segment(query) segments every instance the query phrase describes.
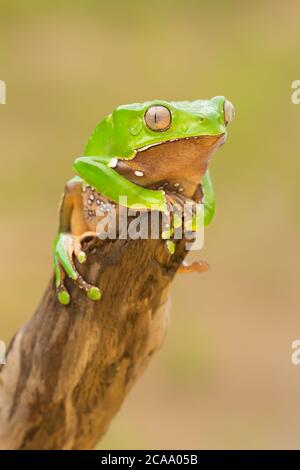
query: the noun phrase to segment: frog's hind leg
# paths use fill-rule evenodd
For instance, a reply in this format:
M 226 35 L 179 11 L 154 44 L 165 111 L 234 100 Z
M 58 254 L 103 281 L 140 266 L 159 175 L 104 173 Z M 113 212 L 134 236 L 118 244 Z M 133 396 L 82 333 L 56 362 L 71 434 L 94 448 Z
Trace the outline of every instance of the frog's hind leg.
M 67 305 L 70 301 L 70 296 L 64 284 L 64 279 L 68 276 L 77 284 L 80 289 L 83 289 L 91 300 L 99 300 L 101 296 L 99 288 L 85 281 L 77 269 L 74 263 L 74 255 L 80 263 L 84 263 L 86 259 L 86 254 L 82 251 L 78 240 L 73 235 L 67 234 L 61 234 L 59 242 L 56 246 L 54 257 L 54 262 L 56 278 L 56 283 L 58 299 L 61 303 Z
M 61 233 L 55 244 L 54 258 L 54 262 L 56 278 L 56 283 L 58 299 L 61 303 L 67 305 L 70 301 L 70 296 L 64 284 L 64 280 L 66 276 L 70 277 L 78 286 L 79 288 L 84 289 L 88 297 L 92 300 L 98 300 L 101 296 L 100 290 L 95 286 L 85 281 L 77 269 L 74 262 L 74 258 L 75 256 L 80 263 L 86 262 L 86 255 L 81 248 L 80 237 L 67 233 Z
M 82 290 L 83 288 L 91 300 L 96 300 L 100 299 L 101 295 L 99 288 L 90 284 L 84 280 L 78 271 L 74 262 L 75 257 L 80 264 L 86 262 L 86 255 L 82 249 L 81 242 L 82 238 L 91 234 L 91 232 L 87 232 L 87 227 L 83 218 L 82 201 L 82 180 L 77 177 L 67 183 L 61 204 L 60 213 L 60 224 L 58 232 L 53 245 L 53 256 L 56 280 L 57 293 L 58 299 L 62 304 L 67 305 L 70 301 L 70 295 L 65 286 L 64 281 L 66 277 L 71 278 Z M 97 234 L 92 233 L 94 237 Z

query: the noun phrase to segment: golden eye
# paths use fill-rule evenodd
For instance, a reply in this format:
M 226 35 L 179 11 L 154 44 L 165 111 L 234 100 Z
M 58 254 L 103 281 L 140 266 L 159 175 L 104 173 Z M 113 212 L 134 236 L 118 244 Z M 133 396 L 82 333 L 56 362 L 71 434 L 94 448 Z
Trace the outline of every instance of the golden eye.
M 224 105 L 224 115 L 225 125 L 229 124 L 234 118 L 235 116 L 235 111 L 234 107 L 230 101 L 229 100 L 225 100 Z
M 145 116 L 145 120 L 146 124 L 150 129 L 154 131 L 161 132 L 166 130 L 170 127 L 172 118 L 171 117 L 171 113 L 166 107 L 159 105 L 156 106 L 153 106 L 146 111 Z

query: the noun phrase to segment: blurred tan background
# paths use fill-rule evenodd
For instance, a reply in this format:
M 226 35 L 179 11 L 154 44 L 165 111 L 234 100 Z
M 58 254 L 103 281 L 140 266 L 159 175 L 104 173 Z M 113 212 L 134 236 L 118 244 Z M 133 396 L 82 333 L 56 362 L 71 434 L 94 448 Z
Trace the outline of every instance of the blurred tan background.
M 57 207 L 64 183 L 71 175 L 72 159 L 82 153 L 87 138 L 98 121 L 118 104 L 158 98 L 174 100 L 207 98 L 224 93 L 235 105 L 238 117 L 230 127 L 228 142 L 215 156 L 212 167 L 218 206 L 217 216 L 213 226 L 206 231 L 206 245 L 200 256 L 211 264 L 211 272 L 176 277 L 172 290 L 172 321 L 164 347 L 131 393 L 101 444 L 101 448 L 137 449 L 186 448 L 300 448 L 300 366 L 291 365 L 291 341 L 300 338 L 299 263 L 299 172 L 300 168 L 299 139 L 300 107 L 291 103 L 291 82 L 300 78 L 299 60 L 300 36 L 299 24 L 300 2 L 259 1 L 255 2 L 145 1 L 108 2 L 94 1 L 0 1 L 0 79 L 7 83 L 7 104 L 0 107 L 0 206 L 1 212 L 0 315 L 0 339 L 7 341 L 33 313 L 51 274 L 51 243 L 57 227 Z

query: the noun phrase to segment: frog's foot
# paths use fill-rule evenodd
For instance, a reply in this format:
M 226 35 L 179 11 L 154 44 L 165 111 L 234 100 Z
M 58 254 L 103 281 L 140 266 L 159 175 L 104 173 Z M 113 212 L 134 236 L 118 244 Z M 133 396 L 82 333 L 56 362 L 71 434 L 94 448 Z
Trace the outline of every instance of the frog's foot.
M 183 261 L 181 266 L 179 267 L 178 272 L 181 273 L 201 272 L 204 272 L 208 270 L 209 268 L 209 264 L 204 261 L 201 261 L 193 262 L 189 264 L 185 261 Z
M 68 233 L 60 233 L 56 238 L 54 244 L 54 265 L 55 269 L 57 294 L 59 302 L 65 305 L 69 304 L 70 300 L 70 295 L 64 284 L 64 280 L 66 276 L 70 277 L 82 290 L 83 288 L 91 300 L 97 300 L 101 298 L 101 293 L 98 287 L 91 285 L 85 281 L 77 270 L 74 261 L 74 256 L 82 265 L 86 260 L 86 255 L 82 249 L 81 244 L 81 239 L 88 235 L 86 234 L 82 237 L 78 237 Z
M 186 211 L 185 206 L 186 202 L 190 200 L 183 196 L 170 191 L 166 190 L 167 206 L 167 212 L 164 214 L 170 216 L 167 221 L 168 223 L 163 226 L 162 237 L 165 241 L 165 245 L 168 252 L 172 256 L 175 252 L 176 246 L 175 242 L 172 238 L 176 229 L 181 228 L 183 221 L 184 215 Z M 190 213 L 192 213 L 190 207 L 191 206 L 187 206 Z

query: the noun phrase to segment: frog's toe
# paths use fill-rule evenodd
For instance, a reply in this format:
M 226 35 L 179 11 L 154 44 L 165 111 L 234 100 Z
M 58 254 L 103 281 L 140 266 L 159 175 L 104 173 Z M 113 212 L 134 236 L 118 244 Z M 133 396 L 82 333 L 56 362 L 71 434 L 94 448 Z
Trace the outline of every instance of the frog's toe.
M 89 299 L 96 301 L 100 299 L 102 295 L 100 289 L 95 286 L 93 286 L 87 291 L 87 295 Z
M 67 290 L 64 286 L 59 286 L 61 287 L 57 289 L 57 295 L 59 302 L 63 305 L 67 305 L 70 303 L 70 299 L 71 301 L 70 295 Z
M 175 245 L 174 241 L 170 240 L 166 240 L 166 247 L 168 251 L 168 253 L 172 255 L 173 254 L 175 253 Z
M 56 256 L 54 259 L 55 272 L 56 276 L 56 287 L 57 297 L 59 301 L 62 305 L 68 305 L 70 302 L 70 295 L 64 285 L 64 282 L 65 274 Z
M 87 256 L 85 252 L 82 249 L 80 241 L 76 238 L 74 238 L 74 242 L 73 251 L 76 257 L 80 264 L 82 264 L 86 262 Z M 72 252 L 70 252 L 70 256 L 72 256 Z
M 86 282 L 82 277 L 80 274 L 77 279 L 75 281 L 79 288 L 85 290 L 86 293 L 89 299 L 96 301 L 100 299 L 102 294 L 99 288 L 91 284 Z
M 82 264 L 86 262 L 87 257 L 85 253 L 86 252 L 81 251 L 76 255 L 78 260 L 80 264 Z

